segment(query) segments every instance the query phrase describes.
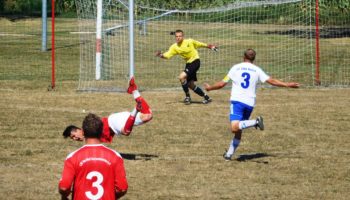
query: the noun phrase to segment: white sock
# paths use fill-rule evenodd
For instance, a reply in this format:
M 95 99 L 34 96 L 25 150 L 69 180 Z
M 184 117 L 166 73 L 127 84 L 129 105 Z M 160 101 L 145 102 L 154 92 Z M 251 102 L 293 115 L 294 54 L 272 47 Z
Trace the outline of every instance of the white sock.
M 239 128 L 240 130 L 248 128 L 253 127 L 256 125 L 256 120 L 246 120 L 244 121 L 240 121 L 239 124 Z
M 138 126 L 136 125 L 140 125 L 144 123 L 141 118 L 141 116 L 140 118 L 141 113 L 137 113 L 134 124 L 134 125 Z
M 134 108 L 133 111 L 130 112 L 130 115 L 134 117 L 137 115 L 138 111 L 137 112 L 136 108 Z
M 240 143 L 240 140 L 233 138 L 231 141 L 229 148 L 226 154 L 228 156 L 232 156 L 238 147 Z
M 133 95 L 134 99 L 135 99 L 141 96 L 138 90 L 134 90 L 133 93 Z

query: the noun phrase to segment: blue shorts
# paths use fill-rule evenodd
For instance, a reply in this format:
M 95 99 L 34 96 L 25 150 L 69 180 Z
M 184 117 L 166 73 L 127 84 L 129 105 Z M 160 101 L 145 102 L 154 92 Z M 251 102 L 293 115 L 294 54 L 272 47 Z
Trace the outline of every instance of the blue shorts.
M 240 102 L 236 101 L 231 101 L 230 110 L 230 117 L 229 115 L 230 121 L 236 121 L 247 120 L 249 119 L 252 112 L 254 108 L 255 107 L 250 106 Z

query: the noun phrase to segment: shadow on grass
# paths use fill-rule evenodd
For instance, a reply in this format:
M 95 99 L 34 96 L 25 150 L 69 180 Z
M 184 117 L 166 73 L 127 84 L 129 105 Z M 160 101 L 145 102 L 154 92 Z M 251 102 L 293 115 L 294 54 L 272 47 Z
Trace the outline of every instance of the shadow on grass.
M 60 49 L 71 48 L 80 46 L 82 44 L 89 43 L 87 42 L 78 42 L 80 43 L 76 43 L 62 46 L 55 46 L 55 50 Z M 48 51 L 50 51 L 53 49 L 51 48 L 47 48 Z
M 268 157 L 273 156 L 266 153 L 255 153 L 253 154 L 245 154 L 239 155 L 239 156 L 236 160 L 240 162 L 251 161 L 259 163 L 268 164 L 268 161 L 257 160 L 253 160 L 256 159 L 266 157 Z
M 157 155 L 147 154 L 127 153 L 120 153 L 120 155 L 121 155 L 123 159 L 130 160 L 152 160 L 154 158 L 158 158 L 158 156 Z
M 350 29 L 346 27 L 341 27 L 337 28 L 333 27 L 325 27 L 320 29 L 320 38 L 341 38 L 350 37 Z M 274 34 L 285 35 L 289 35 L 301 38 L 315 38 L 316 33 L 315 32 L 314 30 L 310 31 L 311 30 L 300 30 L 290 29 L 292 30 L 280 31 L 268 31 L 263 34 Z
M 203 104 L 203 102 L 201 101 L 197 101 L 191 100 L 191 103 L 189 104 L 185 104 L 183 100 L 175 102 L 172 103 L 178 103 L 188 106 L 192 104 Z M 168 104 L 170 104 L 169 102 Z

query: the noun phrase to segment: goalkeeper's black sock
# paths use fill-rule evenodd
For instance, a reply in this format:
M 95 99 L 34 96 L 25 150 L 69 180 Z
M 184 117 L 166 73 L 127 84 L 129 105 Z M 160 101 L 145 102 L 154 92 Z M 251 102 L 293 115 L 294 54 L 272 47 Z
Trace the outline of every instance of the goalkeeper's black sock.
M 189 91 L 188 85 L 186 80 L 183 84 L 182 82 L 182 86 L 184 93 L 185 91 L 186 97 L 189 97 L 190 96 Z
M 193 90 L 195 93 L 202 97 L 206 96 L 205 95 L 205 94 L 202 89 L 197 86 L 195 86 L 195 88 Z

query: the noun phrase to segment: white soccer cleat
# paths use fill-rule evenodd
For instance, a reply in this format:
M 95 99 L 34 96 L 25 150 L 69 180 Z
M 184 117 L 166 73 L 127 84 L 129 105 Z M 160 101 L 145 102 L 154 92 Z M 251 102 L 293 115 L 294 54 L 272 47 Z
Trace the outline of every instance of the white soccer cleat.
M 225 161 L 231 161 L 232 159 L 232 154 L 231 156 L 227 155 L 227 151 L 226 150 L 224 154 L 223 155 L 223 159 L 224 157 Z

